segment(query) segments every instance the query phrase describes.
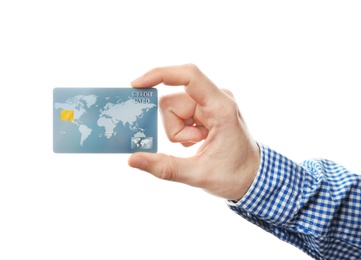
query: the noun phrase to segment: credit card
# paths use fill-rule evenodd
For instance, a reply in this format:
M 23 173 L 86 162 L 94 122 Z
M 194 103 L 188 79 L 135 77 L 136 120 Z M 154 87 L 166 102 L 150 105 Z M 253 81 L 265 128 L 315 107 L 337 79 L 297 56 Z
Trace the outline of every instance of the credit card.
M 54 88 L 53 93 L 53 149 L 55 153 L 132 153 L 141 151 L 146 152 L 157 152 L 157 132 L 158 98 L 157 89 L 153 88 L 149 89 L 121 88 Z

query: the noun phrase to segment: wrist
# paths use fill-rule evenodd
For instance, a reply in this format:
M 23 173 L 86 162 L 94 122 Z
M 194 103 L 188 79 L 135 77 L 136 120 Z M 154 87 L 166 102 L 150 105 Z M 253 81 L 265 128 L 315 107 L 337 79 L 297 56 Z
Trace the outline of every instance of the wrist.
M 259 146 L 255 141 L 250 147 L 245 155 L 241 157 L 241 164 L 242 166 L 238 169 L 236 175 L 235 173 L 236 178 L 232 184 L 231 184 L 233 192 L 229 193 L 230 196 L 225 199 L 232 201 L 240 201 L 249 190 L 255 180 L 257 175 L 259 171 L 261 158 L 261 151 Z

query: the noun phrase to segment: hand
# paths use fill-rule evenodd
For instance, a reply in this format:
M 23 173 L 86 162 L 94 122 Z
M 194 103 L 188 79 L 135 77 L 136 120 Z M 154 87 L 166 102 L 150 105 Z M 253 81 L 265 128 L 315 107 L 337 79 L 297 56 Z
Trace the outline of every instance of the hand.
M 243 197 L 255 178 L 259 165 L 260 158 L 258 145 L 252 138 L 240 113 L 237 105 L 232 95 L 229 91 L 219 89 L 194 65 L 177 66 L 157 68 L 150 71 L 132 83 L 133 88 L 149 88 L 162 83 L 173 86 L 181 85 L 185 86 L 185 92 L 162 97 L 159 102 L 160 109 L 163 119 L 165 130 L 170 141 L 181 143 L 186 147 L 204 140 L 197 152 L 194 156 L 187 158 L 180 158 L 165 154 L 135 153 L 129 159 L 128 165 L 148 172 L 159 178 L 183 183 L 203 189 L 214 195 L 231 200 L 238 200 Z

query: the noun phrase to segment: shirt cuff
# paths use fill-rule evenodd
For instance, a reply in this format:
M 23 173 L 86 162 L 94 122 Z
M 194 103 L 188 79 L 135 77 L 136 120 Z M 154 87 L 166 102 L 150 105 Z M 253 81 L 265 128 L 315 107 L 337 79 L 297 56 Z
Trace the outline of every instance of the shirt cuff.
M 290 219 L 296 213 L 300 206 L 299 203 L 300 189 L 302 189 L 304 180 L 304 169 L 299 165 L 264 145 L 260 144 L 261 157 L 260 166 L 255 179 L 243 198 L 238 201 L 225 201 L 231 209 L 244 216 L 254 216 L 271 224 L 281 224 Z

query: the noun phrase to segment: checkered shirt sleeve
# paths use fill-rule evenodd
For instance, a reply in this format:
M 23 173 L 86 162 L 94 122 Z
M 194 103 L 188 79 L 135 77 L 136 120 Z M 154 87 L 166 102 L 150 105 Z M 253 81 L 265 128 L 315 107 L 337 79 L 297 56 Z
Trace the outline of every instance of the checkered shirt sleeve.
M 284 156 L 269 148 L 260 144 L 261 154 L 261 162 L 259 170 L 253 184 L 243 198 L 237 202 L 227 201 L 228 206 L 234 211 L 245 219 L 271 233 L 280 239 L 296 246 L 315 259 L 330 260 L 342 260 L 361 259 L 361 177 L 348 171 L 343 167 L 331 161 L 320 159 L 308 160 L 299 165 Z

